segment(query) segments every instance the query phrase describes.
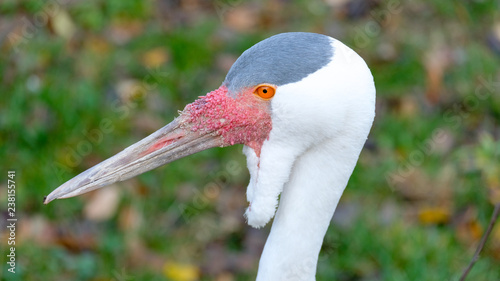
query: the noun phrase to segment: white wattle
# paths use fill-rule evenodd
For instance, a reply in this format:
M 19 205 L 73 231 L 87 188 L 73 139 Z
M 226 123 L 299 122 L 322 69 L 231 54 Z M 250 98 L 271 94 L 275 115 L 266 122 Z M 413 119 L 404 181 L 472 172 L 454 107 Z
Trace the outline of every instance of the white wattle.
M 247 167 L 249 171 L 250 175 L 250 180 L 247 188 L 247 192 L 246 194 L 248 202 L 252 202 L 253 201 L 254 191 L 254 186 L 256 185 L 256 181 L 258 177 L 259 165 L 259 159 L 253 149 L 245 145 L 243 148 L 243 152 L 246 157 L 247 163 Z
M 373 122 L 375 106 L 375 89 L 372 76 L 364 61 L 354 52 L 340 42 L 332 39 L 334 57 L 329 64 L 298 82 L 280 86 L 272 102 L 272 118 L 273 126 L 268 140 L 263 143 L 260 160 L 249 148 L 243 149 L 246 155 L 251 178 L 247 194 L 250 206 L 246 213 L 249 224 L 255 227 L 263 227 L 276 214 L 270 235 L 267 241 L 260 261 L 257 281 L 301 280 L 310 281 L 315 280 L 316 266 L 323 239 L 336 207 L 355 165 Z M 278 198 L 281 193 L 281 198 L 277 212 Z

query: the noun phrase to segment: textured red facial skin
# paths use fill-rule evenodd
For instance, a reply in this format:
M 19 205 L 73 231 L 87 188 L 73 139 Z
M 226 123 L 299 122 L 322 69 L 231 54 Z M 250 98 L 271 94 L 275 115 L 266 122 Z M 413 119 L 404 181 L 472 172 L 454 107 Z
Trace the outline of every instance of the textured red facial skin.
M 228 90 L 224 85 L 200 98 L 192 103 L 187 105 L 184 110 L 180 113 L 179 121 L 184 131 L 183 133 L 169 134 L 152 145 L 148 150 L 142 154 L 145 155 L 160 149 L 173 143 L 185 136 L 186 134 L 195 133 L 200 136 L 208 134 L 214 134 L 222 137 L 222 146 L 227 146 L 237 144 L 244 144 L 252 148 L 259 158 L 263 142 L 267 139 L 272 128 L 272 124 L 269 107 L 269 101 L 264 100 L 254 95 L 251 89 L 238 95 L 237 97 L 233 98 L 228 95 Z
M 253 149 L 258 157 L 260 153 L 264 141 L 267 139 L 272 128 L 272 124 L 269 106 L 269 101 L 266 101 L 254 95 L 250 89 L 234 98 L 229 96 L 226 86 L 222 86 L 217 89 L 200 98 L 194 102 L 187 105 L 181 115 L 186 117 L 191 131 L 203 134 L 210 133 L 214 133 L 221 136 L 223 140 L 224 146 L 239 144 L 245 144 Z

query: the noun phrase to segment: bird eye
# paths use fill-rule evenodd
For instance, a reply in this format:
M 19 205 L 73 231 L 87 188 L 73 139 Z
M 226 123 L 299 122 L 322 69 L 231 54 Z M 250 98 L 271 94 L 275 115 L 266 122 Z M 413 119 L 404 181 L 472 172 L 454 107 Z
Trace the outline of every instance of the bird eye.
M 256 88 L 255 87 L 254 93 L 264 99 L 269 99 L 273 97 L 275 93 L 276 89 L 274 86 L 268 85 L 261 85 Z

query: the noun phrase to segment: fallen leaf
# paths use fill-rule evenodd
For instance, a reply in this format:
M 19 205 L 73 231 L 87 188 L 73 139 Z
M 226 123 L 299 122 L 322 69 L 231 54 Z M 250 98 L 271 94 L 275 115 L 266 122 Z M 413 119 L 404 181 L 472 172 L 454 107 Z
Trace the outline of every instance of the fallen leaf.
M 426 69 L 427 79 L 427 84 L 426 95 L 427 101 L 433 105 L 437 104 L 440 101 L 443 89 L 443 79 L 445 72 L 451 64 L 451 52 L 448 47 L 441 43 L 434 43 L 430 50 L 428 50 L 425 56 L 424 64 Z
M 175 281 L 190 281 L 199 280 L 200 272 L 199 268 L 193 265 L 177 263 L 175 262 L 167 262 L 164 264 L 163 271 L 164 275 L 168 278 Z
M 418 216 L 420 223 L 427 225 L 438 224 L 444 224 L 448 222 L 449 222 L 451 215 L 450 209 L 445 207 L 439 206 L 427 206 L 419 209 Z

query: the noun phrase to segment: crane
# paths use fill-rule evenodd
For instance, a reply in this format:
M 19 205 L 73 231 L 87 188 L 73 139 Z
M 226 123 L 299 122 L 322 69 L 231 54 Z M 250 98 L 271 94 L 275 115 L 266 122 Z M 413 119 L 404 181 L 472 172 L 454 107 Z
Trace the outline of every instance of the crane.
M 375 86 L 371 72 L 362 58 L 343 43 L 326 35 L 302 32 L 280 33 L 261 41 L 242 53 L 232 66 L 220 87 L 187 105 L 172 122 L 112 157 L 79 174 L 50 193 L 44 200 L 45 205 L 55 199 L 73 197 L 140 174 L 175 160 L 209 148 L 243 144 L 243 152 L 246 156 L 250 179 L 246 194 L 249 205 L 244 215 L 249 225 L 259 228 L 274 220 L 259 263 L 257 281 L 270 281 L 291 280 L 310 281 L 315 280 L 318 257 L 326 232 L 339 200 L 348 182 L 369 133 L 375 114 Z

